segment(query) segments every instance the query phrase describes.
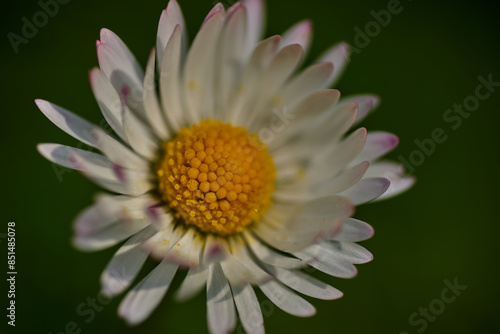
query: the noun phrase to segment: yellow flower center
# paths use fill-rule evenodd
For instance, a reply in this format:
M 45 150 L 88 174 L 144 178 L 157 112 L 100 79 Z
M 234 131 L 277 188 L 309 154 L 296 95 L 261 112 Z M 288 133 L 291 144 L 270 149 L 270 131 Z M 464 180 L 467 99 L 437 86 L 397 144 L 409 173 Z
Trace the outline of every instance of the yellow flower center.
M 256 135 L 249 135 L 246 129 L 217 121 L 206 120 L 196 125 L 180 130 L 176 138 L 162 144 L 164 155 L 157 170 L 160 196 L 169 206 L 176 217 L 187 225 L 196 227 L 203 232 L 225 236 L 240 232 L 248 225 L 262 216 L 271 204 L 271 195 L 274 190 L 275 172 L 273 161 L 264 144 L 259 141 Z

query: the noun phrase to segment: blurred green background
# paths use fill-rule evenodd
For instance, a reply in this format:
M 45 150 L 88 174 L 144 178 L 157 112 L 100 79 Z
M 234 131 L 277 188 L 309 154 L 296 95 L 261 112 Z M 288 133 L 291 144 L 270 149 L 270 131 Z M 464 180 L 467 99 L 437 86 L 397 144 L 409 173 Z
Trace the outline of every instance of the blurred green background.
M 318 311 L 316 316 L 306 319 L 292 317 L 277 309 L 264 321 L 268 333 L 420 333 L 499 333 L 499 295 L 497 270 L 499 221 L 497 217 L 499 155 L 497 134 L 499 115 L 500 90 L 491 94 L 455 131 L 442 119 L 445 111 L 474 93 L 480 76 L 492 75 L 494 81 L 500 81 L 498 1 L 457 1 L 403 0 L 402 9 L 352 60 L 338 87 L 344 95 L 360 92 L 375 92 L 384 98 L 381 107 L 362 124 L 370 130 L 386 130 L 398 134 L 402 144 L 390 155 L 395 160 L 401 155 L 407 159 L 417 147 L 414 141 L 428 139 L 435 128 L 443 128 L 448 138 L 413 172 L 419 180 L 414 189 L 395 199 L 359 207 L 355 216 L 372 224 L 376 230 L 375 237 L 363 243 L 375 256 L 375 261 L 358 267 L 360 275 L 352 280 L 343 280 L 316 273 L 319 278 L 343 291 L 346 295 L 338 301 L 313 301 Z M 37 153 L 35 147 L 38 142 L 55 142 L 76 146 L 77 142 L 52 125 L 38 110 L 33 102 L 35 98 L 48 99 L 98 124 L 101 117 L 88 83 L 87 71 L 96 65 L 95 44 L 101 27 L 111 28 L 124 40 L 143 66 L 156 39 L 157 23 L 167 1 L 90 0 L 69 2 L 60 6 L 59 12 L 15 53 L 7 38 L 9 31 L 20 35 L 23 17 L 30 18 L 41 9 L 35 0 L 3 3 L 1 58 L 3 119 L 1 123 L 3 192 L 0 233 L 6 233 L 8 220 L 17 222 L 17 333 L 66 333 L 65 325 L 73 320 L 82 333 L 206 333 L 204 293 L 186 304 L 173 302 L 171 292 L 147 322 L 131 329 L 116 315 L 119 298 L 104 306 L 103 311 L 78 315 L 76 309 L 89 298 L 95 298 L 99 289 L 99 276 L 116 248 L 96 253 L 80 253 L 70 246 L 72 220 L 88 204 L 99 189 L 76 172 L 63 174 L 60 183 L 52 166 Z M 297 0 L 268 0 L 268 25 L 266 35 L 277 34 L 303 18 L 313 19 L 315 26 L 314 44 L 309 56 L 309 62 L 336 41 L 345 40 L 354 44 L 357 26 L 364 31 L 367 23 L 374 20 L 369 11 L 387 9 L 388 1 L 319 0 L 306 2 Z M 468 288 L 426 325 L 412 325 L 408 318 L 421 307 L 438 306 L 446 280 L 455 280 Z M 180 0 L 191 38 L 214 3 L 209 0 Z M 2 332 L 14 332 L 2 314 Z M 2 294 L 2 309 L 7 308 L 6 287 Z M 0 239 L 1 254 L 6 254 L 6 239 Z M 178 275 L 176 287 L 183 275 Z

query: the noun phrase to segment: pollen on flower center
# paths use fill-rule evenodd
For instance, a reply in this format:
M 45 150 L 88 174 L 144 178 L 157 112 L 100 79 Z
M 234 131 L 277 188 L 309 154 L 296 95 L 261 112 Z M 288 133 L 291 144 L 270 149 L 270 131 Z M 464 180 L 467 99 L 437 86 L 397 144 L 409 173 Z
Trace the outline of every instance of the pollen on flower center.
M 259 141 L 256 135 L 249 135 L 246 129 L 217 121 L 206 120 L 194 126 L 180 130 L 176 138 L 163 143 L 164 156 L 160 162 L 157 171 L 159 192 L 162 198 L 168 205 L 176 217 L 187 225 L 196 226 L 199 230 L 224 236 L 240 232 L 248 225 L 259 218 L 271 204 L 271 195 L 274 190 L 275 172 L 273 161 L 264 144 Z

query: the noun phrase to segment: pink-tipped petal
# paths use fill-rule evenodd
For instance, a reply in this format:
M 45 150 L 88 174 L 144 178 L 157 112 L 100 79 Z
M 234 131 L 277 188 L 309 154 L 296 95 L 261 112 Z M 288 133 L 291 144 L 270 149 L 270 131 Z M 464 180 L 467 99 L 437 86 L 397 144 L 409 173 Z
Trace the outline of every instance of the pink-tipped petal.
M 360 205 L 365 203 L 370 202 L 378 198 L 387 191 L 391 183 L 389 179 L 382 177 L 376 177 L 372 178 L 366 178 L 361 180 L 357 184 L 345 191 L 340 194 L 341 196 L 345 197 L 351 201 L 355 205 Z
M 342 98 L 338 106 L 339 108 L 347 103 L 357 103 L 359 110 L 358 115 L 356 119 L 355 124 L 361 121 L 370 113 L 378 107 L 380 103 L 380 99 L 377 95 L 369 94 L 358 95 L 350 96 Z
M 187 46 L 187 37 L 185 23 L 181 9 L 177 1 L 175 0 L 170 0 L 168 4 L 166 9 L 162 12 L 159 23 L 158 27 L 157 38 L 157 60 L 158 69 L 162 70 L 161 69 L 163 57 L 164 52 L 168 42 L 173 34 L 176 27 L 179 26 L 182 33 L 183 46 L 182 48 L 183 52 Z
M 347 65 L 350 61 L 351 48 L 347 43 L 343 42 L 337 44 L 327 51 L 319 58 L 318 62 L 332 62 L 334 66 L 334 72 L 325 86 L 329 87 L 336 84 L 340 77 L 343 73 Z
M 354 165 L 363 161 L 374 161 L 378 159 L 394 149 L 399 143 L 399 139 L 396 135 L 386 132 L 370 132 L 367 136 L 366 143 L 362 151 L 358 156 L 350 165 Z
M 265 11 L 264 7 L 263 0 L 243 0 L 242 3 L 246 6 L 248 13 L 248 27 L 249 31 L 248 36 L 249 46 L 251 47 L 255 46 L 259 42 L 262 37 L 264 31 L 265 21 Z
M 213 16 L 219 13 L 225 13 L 225 9 L 222 3 L 217 3 L 207 15 L 204 20 L 203 24 L 207 23 Z
M 301 45 L 304 50 L 304 54 L 308 53 L 311 43 L 313 29 L 311 20 L 306 20 L 296 24 L 284 33 L 281 45 L 283 47 L 293 44 L 297 44 Z

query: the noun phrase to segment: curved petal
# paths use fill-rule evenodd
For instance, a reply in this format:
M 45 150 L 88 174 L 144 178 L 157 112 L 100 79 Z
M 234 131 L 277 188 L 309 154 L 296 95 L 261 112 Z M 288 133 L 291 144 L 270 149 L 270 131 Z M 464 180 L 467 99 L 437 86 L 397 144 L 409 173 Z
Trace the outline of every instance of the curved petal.
M 386 178 L 382 177 L 376 177 L 372 178 L 366 178 L 361 180 L 357 184 L 343 192 L 340 195 L 347 198 L 355 205 L 360 205 L 372 201 L 376 199 L 386 192 L 390 185 L 390 180 Z
M 100 68 L 107 77 L 121 98 L 135 112 L 137 116 L 144 120 L 144 108 L 142 99 L 143 85 L 143 80 L 144 76 L 143 72 L 137 74 L 136 65 L 129 63 L 129 58 L 124 56 L 119 50 L 115 50 L 111 45 L 102 42 L 97 44 L 97 50 L 99 65 Z
M 333 145 L 326 145 L 321 154 L 317 154 L 312 162 L 310 169 L 310 175 L 336 175 L 341 171 L 360 154 L 366 142 L 367 132 L 365 128 L 360 128 L 339 143 L 333 143 Z
M 277 267 L 273 267 L 267 266 L 269 272 L 275 276 L 279 281 L 293 289 L 305 295 L 319 299 L 328 300 L 332 300 L 340 298 L 343 296 L 342 292 L 298 270 L 289 270 Z
M 258 96 L 259 90 L 259 83 L 264 75 L 266 70 L 271 62 L 276 53 L 279 49 L 279 45 L 281 40 L 281 36 L 272 36 L 258 44 L 253 51 L 248 62 L 246 64 L 242 74 L 240 81 L 233 91 L 229 111 L 229 121 L 233 124 L 241 124 L 243 121 L 243 112 L 247 110 Z
M 248 15 L 248 41 L 250 48 L 257 44 L 260 40 L 263 34 L 265 22 L 265 16 L 263 0 L 243 0 L 242 2 L 247 9 Z
M 262 80 L 259 87 L 259 98 L 248 105 L 246 121 L 245 119 L 243 124 L 247 125 L 252 133 L 252 126 L 248 126 L 256 120 L 272 115 L 272 108 L 268 107 L 270 100 L 295 71 L 300 62 L 303 57 L 303 50 L 301 46 L 297 44 L 292 44 L 281 49 L 273 58 L 269 66 L 262 76 Z
M 349 242 L 357 242 L 366 240 L 370 238 L 374 235 L 374 229 L 368 224 L 362 221 L 353 218 L 349 218 L 344 221 L 341 231 L 332 238 L 332 240 L 342 241 Z
M 398 137 L 393 134 L 385 132 L 369 132 L 367 136 L 365 145 L 362 151 L 351 164 L 352 165 L 359 163 L 363 161 L 368 161 L 370 162 L 378 159 L 394 149 L 399 143 Z
M 325 87 L 330 87 L 336 84 L 345 70 L 346 66 L 350 61 L 351 48 L 347 43 L 343 42 L 335 45 L 327 51 L 319 58 L 318 62 L 331 62 L 334 66 L 334 70 L 333 74 L 327 82 Z
M 326 82 L 332 74 L 334 69 L 332 63 L 328 62 L 322 62 L 309 66 L 286 83 L 280 91 L 278 95 L 281 99 L 283 104 L 292 107 L 306 97 L 315 92 L 324 88 Z
M 127 221 L 123 220 L 109 224 L 101 229 L 97 229 L 86 233 L 77 233 L 73 240 L 73 245 L 78 249 L 85 251 L 96 251 L 111 247 L 144 229 L 149 225 L 149 222 L 145 220 L 135 220 Z
M 356 124 L 363 120 L 367 115 L 378 107 L 380 103 L 380 99 L 377 95 L 369 94 L 361 94 L 359 95 L 353 95 L 342 98 L 339 102 L 338 107 L 339 108 L 349 103 L 356 103 L 358 106 L 358 114 L 355 123 Z
M 158 68 L 161 72 L 164 58 L 163 54 L 167 45 L 173 34 L 178 25 L 182 33 L 182 42 L 183 46 L 181 48 L 183 51 L 187 46 L 187 37 L 185 24 L 182 12 L 180 6 L 176 0 L 170 0 L 168 4 L 166 9 L 162 11 L 162 12 L 158 26 L 157 39 L 157 55 L 158 63 L 157 61 Z
M 305 20 L 296 24 L 286 31 L 283 35 L 281 46 L 282 47 L 293 44 L 297 44 L 301 45 L 304 50 L 304 55 L 307 55 L 311 44 L 313 28 L 312 30 L 312 22 L 309 20 Z
M 219 55 L 217 56 L 218 68 L 215 78 L 216 89 L 215 93 L 216 99 L 216 104 L 214 112 L 215 116 L 222 119 L 227 119 L 228 107 L 232 90 L 237 84 L 238 79 L 242 72 L 245 60 L 248 55 L 247 46 L 247 17 L 246 6 L 234 6 L 236 7 L 228 16 L 221 37 Z
M 41 154 L 50 161 L 68 168 L 77 170 L 99 185 L 111 191 L 135 196 L 140 195 L 153 188 L 153 186 L 149 181 L 149 174 L 145 172 L 130 170 L 115 164 L 105 157 L 99 154 L 67 146 L 56 144 L 39 144 L 38 149 Z
M 188 52 L 184 69 L 183 83 L 185 107 L 191 124 L 196 124 L 203 118 L 213 117 L 214 111 L 214 84 L 215 70 L 213 65 L 215 62 L 218 49 L 218 42 L 224 21 L 224 11 L 218 11 L 209 18 L 199 31 Z
M 92 147 L 97 148 L 107 155 L 111 160 L 123 166 L 145 170 L 149 170 L 149 166 L 147 162 L 116 140 L 103 130 L 78 116 L 58 106 L 46 101 L 37 99 L 35 102 L 44 115 L 52 122 L 62 130 L 76 139 Z
M 241 321 L 246 333 L 253 334 L 264 334 L 264 321 L 258 300 L 252 287 L 249 283 L 243 286 L 231 285 L 231 286 L 236 307 Z
M 190 268 L 187 275 L 183 281 L 181 285 L 177 291 L 175 296 L 177 301 L 185 301 L 193 297 L 202 290 L 205 286 L 207 281 L 208 273 L 208 269 L 194 268 Z
M 299 317 L 308 317 L 313 316 L 316 312 L 314 306 L 277 282 L 273 280 L 260 285 L 258 286 L 266 296 L 278 307 L 284 311 L 292 315 Z
M 170 135 L 169 131 L 166 125 L 165 119 L 163 117 L 163 113 L 161 109 L 156 91 L 155 70 L 155 51 L 154 47 L 150 54 L 146 68 L 146 73 L 144 79 L 143 99 L 145 108 L 145 114 L 148 121 L 148 125 L 154 129 L 156 135 L 163 140 L 169 139 Z
M 380 196 L 377 200 L 387 199 L 397 195 L 407 190 L 413 186 L 416 181 L 415 177 L 409 176 L 405 176 L 405 171 L 403 165 L 394 162 L 386 161 L 380 161 L 371 165 L 366 174 L 364 178 L 377 177 L 384 177 L 390 180 L 391 184 L 386 192 Z
M 159 90 L 164 113 L 167 120 L 174 131 L 177 131 L 181 128 L 187 125 L 187 117 L 183 111 L 181 95 L 183 91 L 181 85 L 180 69 L 181 67 L 181 59 L 182 41 L 181 37 L 182 31 L 179 24 L 175 29 L 166 47 L 161 64 L 159 79 L 160 83 L 160 88 Z
M 231 332 L 234 328 L 236 324 L 236 317 L 232 294 L 229 284 L 219 264 L 216 263 L 211 265 L 210 264 L 207 285 L 207 316 L 209 331 L 214 334 Z
M 109 297 L 113 297 L 119 294 L 129 287 L 132 282 L 136 277 L 138 273 L 148 256 L 148 252 L 143 251 L 140 247 L 140 243 L 145 239 L 151 236 L 154 232 L 154 230 L 150 228 L 146 228 L 133 236 L 117 251 L 106 267 L 101 276 L 101 284 L 103 294 Z
M 178 266 L 167 262 L 162 262 L 152 271 L 136 286 L 129 292 L 120 304 L 119 309 L 119 315 L 126 320 L 128 324 L 133 325 L 139 324 L 147 318 L 159 304 L 168 290 L 177 270 Z

